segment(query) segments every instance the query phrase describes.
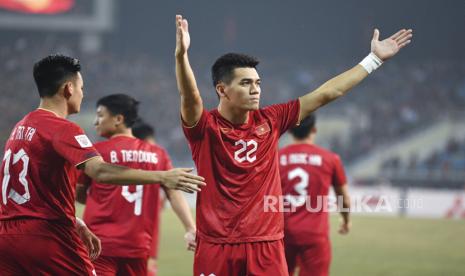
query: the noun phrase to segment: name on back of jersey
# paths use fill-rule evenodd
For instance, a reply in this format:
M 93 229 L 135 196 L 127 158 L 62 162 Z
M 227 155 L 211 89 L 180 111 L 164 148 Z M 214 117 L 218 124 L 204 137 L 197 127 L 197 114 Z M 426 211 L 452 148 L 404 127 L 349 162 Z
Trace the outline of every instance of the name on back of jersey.
M 291 165 L 306 165 L 321 166 L 322 164 L 322 157 L 321 155 L 302 153 L 292 153 L 288 155 L 285 154 L 281 155 L 280 159 L 280 163 L 282 166 Z
M 35 133 L 36 133 L 36 129 L 32 127 L 24 126 L 17 126 L 12 132 L 10 136 L 10 140 L 19 140 L 32 141 L 33 138 Z
M 118 156 L 118 151 L 110 151 L 110 159 L 111 163 L 118 163 L 122 162 L 127 163 L 127 162 L 142 163 L 148 163 L 157 164 L 158 162 L 158 158 L 157 153 L 147 151 L 135 150 L 120 150 Z

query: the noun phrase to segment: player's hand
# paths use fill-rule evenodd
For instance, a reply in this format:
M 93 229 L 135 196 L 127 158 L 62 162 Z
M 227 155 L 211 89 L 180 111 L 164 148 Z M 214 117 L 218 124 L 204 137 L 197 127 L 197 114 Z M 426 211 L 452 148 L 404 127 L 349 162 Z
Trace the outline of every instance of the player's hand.
M 176 56 L 180 56 L 184 55 L 187 51 L 190 45 L 190 35 L 188 29 L 188 22 L 187 20 L 182 18 L 182 15 L 176 15 L 176 47 L 175 54 Z
M 84 244 L 87 248 L 89 252 L 90 260 L 94 260 L 100 255 L 101 251 L 101 242 L 99 238 L 89 230 L 87 226 L 82 224 L 77 223 L 77 232 L 79 235 Z
M 192 230 L 190 230 L 185 233 L 184 238 L 187 246 L 187 250 L 191 251 L 195 251 L 197 245 L 196 240 L 196 230 L 194 229 Z
M 379 58 L 384 61 L 390 58 L 396 54 L 402 48 L 409 44 L 413 35 L 412 29 L 403 29 L 392 35 L 392 36 L 381 41 L 379 41 L 379 30 L 375 28 L 371 44 L 371 51 Z
M 191 168 L 175 168 L 164 172 L 162 184 L 169 189 L 175 189 L 183 191 L 189 193 L 197 192 L 201 191 L 201 186 L 205 186 L 206 184 L 203 177 L 189 173 L 194 170 Z
M 351 223 L 348 221 L 346 221 L 342 220 L 339 228 L 338 233 L 342 235 L 345 235 L 349 233 L 351 227 Z
M 148 275 L 157 275 L 157 259 L 153 257 L 149 257 L 148 260 L 147 265 L 147 269 Z

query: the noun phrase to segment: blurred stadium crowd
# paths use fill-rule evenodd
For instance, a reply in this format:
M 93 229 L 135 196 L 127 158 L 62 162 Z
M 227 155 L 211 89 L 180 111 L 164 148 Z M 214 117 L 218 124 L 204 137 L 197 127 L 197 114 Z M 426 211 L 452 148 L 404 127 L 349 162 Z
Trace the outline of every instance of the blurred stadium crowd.
M 0 137 L 3 144 L 15 122 L 38 103 L 38 96 L 35 90 L 32 77 L 32 63 L 38 59 L 53 52 L 74 55 L 82 61 L 85 84 L 85 96 L 82 113 L 93 115 L 95 101 L 102 96 L 112 93 L 129 93 L 141 101 L 141 113 L 145 119 L 156 127 L 158 141 L 169 150 L 175 162 L 184 163 L 190 162 L 190 155 L 179 125 L 178 96 L 174 74 L 174 63 L 168 59 L 160 60 L 149 54 L 132 52 L 127 54 L 102 50 L 95 54 L 82 53 L 73 37 L 43 37 L 37 34 L 33 36 L 7 38 L 0 43 L 0 75 L 2 99 L 0 106 L 3 115 L 0 124 Z M 426 60 L 409 64 L 390 63 L 371 77 L 370 81 L 350 93 L 348 97 L 324 108 L 320 113 L 320 118 L 327 116 L 340 116 L 350 123 L 350 131 L 347 137 L 333 135 L 324 145 L 341 155 L 345 163 L 349 164 L 379 146 L 412 134 L 439 119 L 450 116 L 463 118 L 465 107 L 465 64 L 451 60 L 441 59 L 437 60 Z M 352 61 L 342 62 L 336 67 L 323 64 L 310 64 L 306 66 L 296 66 L 290 58 L 268 58 L 259 67 L 263 80 L 262 106 L 292 99 L 324 82 L 327 78 L 344 70 Z M 391 158 L 383 163 L 382 167 L 388 169 L 404 169 L 426 171 L 465 171 L 465 140 L 451 139 L 443 150 L 437 151 L 424 160 L 420 160 L 413 154 L 406 163 L 395 157 Z M 211 85 L 209 67 L 211 61 L 196 57 L 193 65 L 199 72 L 199 85 L 207 108 L 214 108 L 217 103 L 217 98 Z M 92 133 L 91 125 L 83 125 L 87 130 Z

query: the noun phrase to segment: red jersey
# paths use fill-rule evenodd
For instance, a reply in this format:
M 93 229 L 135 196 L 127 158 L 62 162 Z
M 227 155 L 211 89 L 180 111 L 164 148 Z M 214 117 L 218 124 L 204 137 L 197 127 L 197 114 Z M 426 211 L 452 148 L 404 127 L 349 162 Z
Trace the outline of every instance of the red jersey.
M 79 126 L 47 110 L 37 109 L 24 117 L 21 121 L 17 123 L 6 143 L 4 156 L 0 172 L 0 178 L 2 182 L 0 212 L 0 220 L 4 220 L 20 218 L 35 218 L 59 221 L 69 225 L 74 225 L 75 221 L 75 185 L 77 174 L 75 167 L 91 158 L 99 155 L 90 141 Z
M 197 236 L 211 243 L 234 243 L 277 240 L 283 238 L 283 215 L 278 212 L 264 212 L 264 196 L 281 196 L 277 147 L 279 138 L 287 129 L 296 125 L 299 115 L 299 101 L 295 100 L 288 103 L 274 105 L 254 111 L 250 111 L 247 123 L 243 124 L 232 124 L 221 116 L 217 110 L 208 112 L 204 110 L 198 123 L 193 127 L 182 127 L 189 144 L 199 175 L 204 177 L 207 184 L 197 196 L 196 220 L 197 224 Z
M 160 197 L 159 193 L 160 185 L 147 185 L 123 186 L 97 183 L 84 175 L 79 179 L 82 184 L 90 185 L 83 218 L 90 229 L 101 239 L 103 256 L 136 258 L 149 257 L 154 229 L 158 229 L 159 203 Z M 105 141 L 94 144 L 96 148 L 106 162 L 120 165 L 136 169 L 151 170 L 168 170 L 172 168 L 170 159 L 165 150 L 160 147 L 132 137 L 122 136 L 117 136 Z
M 323 235 L 327 236 L 329 233 L 328 211 L 322 206 L 328 202 L 324 198 L 328 197 L 330 186 L 341 186 L 346 184 L 346 178 L 342 164 L 338 155 L 315 145 L 303 144 L 294 144 L 283 148 L 279 151 L 281 180 L 284 198 L 287 201 L 296 208 L 294 212 L 284 212 L 285 224 L 285 235 L 286 243 L 306 244 Z

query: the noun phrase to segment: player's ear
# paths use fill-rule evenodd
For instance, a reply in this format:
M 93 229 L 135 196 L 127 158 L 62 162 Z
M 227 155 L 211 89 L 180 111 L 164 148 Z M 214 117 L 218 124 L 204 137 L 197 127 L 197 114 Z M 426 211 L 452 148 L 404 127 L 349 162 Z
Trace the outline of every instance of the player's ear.
M 216 90 L 217 93 L 220 98 L 223 97 L 229 98 L 228 97 L 225 92 L 225 88 L 226 88 L 225 84 L 222 82 L 220 82 L 215 86 Z
M 69 82 L 65 82 L 62 87 L 63 95 L 66 99 L 68 99 L 73 95 L 74 89 L 73 91 L 73 86 L 72 82 L 68 81 Z
M 115 119 L 115 123 L 117 126 L 123 124 L 124 122 L 124 116 L 120 114 L 119 114 L 114 117 Z
M 313 134 L 317 133 L 317 128 L 315 127 L 314 126 L 311 130 L 312 135 Z

